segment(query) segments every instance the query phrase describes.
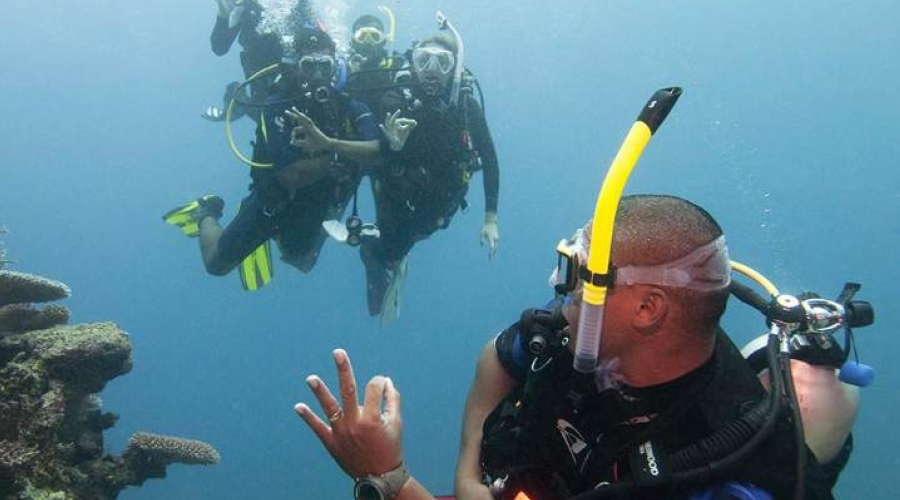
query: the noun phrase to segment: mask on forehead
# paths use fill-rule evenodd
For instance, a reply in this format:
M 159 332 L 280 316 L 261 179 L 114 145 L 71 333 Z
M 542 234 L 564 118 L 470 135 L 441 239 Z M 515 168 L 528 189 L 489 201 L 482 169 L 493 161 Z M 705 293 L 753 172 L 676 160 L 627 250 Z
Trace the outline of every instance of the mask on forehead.
M 724 234 L 709 243 L 696 248 L 686 255 L 673 261 L 651 266 L 624 266 L 615 268 L 612 286 L 641 284 L 680 288 L 701 291 L 715 291 L 727 288 L 731 283 L 730 260 Z M 571 293 L 576 288 L 583 269 L 583 263 L 587 262 L 589 244 L 583 230 L 579 229 L 571 240 L 562 240 L 558 246 L 559 263 L 550 278 L 550 283 L 561 294 Z

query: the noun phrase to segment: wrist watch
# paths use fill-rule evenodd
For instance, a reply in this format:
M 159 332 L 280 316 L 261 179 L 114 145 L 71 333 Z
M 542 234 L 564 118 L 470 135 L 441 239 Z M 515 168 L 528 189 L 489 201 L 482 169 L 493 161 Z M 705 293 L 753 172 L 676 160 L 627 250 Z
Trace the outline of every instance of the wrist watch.
M 357 500 L 393 500 L 410 478 L 409 471 L 402 462 L 397 468 L 380 475 L 371 475 L 357 479 L 354 489 L 354 498 Z

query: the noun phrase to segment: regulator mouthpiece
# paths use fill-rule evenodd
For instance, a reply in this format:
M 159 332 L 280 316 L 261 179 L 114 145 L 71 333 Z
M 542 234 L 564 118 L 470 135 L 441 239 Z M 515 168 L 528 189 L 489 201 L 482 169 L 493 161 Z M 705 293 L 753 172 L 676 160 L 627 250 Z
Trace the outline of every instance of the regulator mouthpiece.
M 874 310 L 871 304 L 865 301 L 850 301 L 845 306 L 848 324 L 852 328 L 858 328 L 868 326 L 874 324 Z

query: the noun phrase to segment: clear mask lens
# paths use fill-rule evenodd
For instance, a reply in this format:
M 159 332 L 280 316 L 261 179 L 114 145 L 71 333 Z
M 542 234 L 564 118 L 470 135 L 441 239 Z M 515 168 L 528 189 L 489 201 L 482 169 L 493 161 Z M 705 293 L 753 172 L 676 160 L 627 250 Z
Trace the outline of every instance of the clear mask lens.
M 452 52 L 444 49 L 429 47 L 422 47 L 414 50 L 413 55 L 413 63 L 414 67 L 417 72 L 437 72 L 446 75 L 450 73 L 453 69 L 455 64 L 455 58 Z
M 315 78 L 317 76 L 324 78 L 330 78 L 335 75 L 336 67 L 336 61 L 334 57 L 328 56 L 305 56 L 299 59 L 298 65 L 301 75 L 309 79 Z

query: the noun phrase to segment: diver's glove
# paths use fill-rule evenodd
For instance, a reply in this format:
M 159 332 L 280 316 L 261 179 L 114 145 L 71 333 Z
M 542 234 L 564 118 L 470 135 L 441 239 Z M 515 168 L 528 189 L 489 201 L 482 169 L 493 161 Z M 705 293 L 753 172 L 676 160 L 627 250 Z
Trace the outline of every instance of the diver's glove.
M 489 258 L 492 259 L 496 254 L 500 238 L 499 233 L 499 228 L 497 218 L 497 213 L 489 211 L 485 213 L 485 219 L 480 233 L 481 243 L 482 247 L 487 243 L 489 247 Z
M 415 119 L 401 118 L 400 115 L 401 111 L 398 110 L 392 114 L 387 112 L 384 123 L 380 125 L 380 128 L 387 139 L 392 151 L 397 152 L 402 150 L 411 133 L 418 123 Z

